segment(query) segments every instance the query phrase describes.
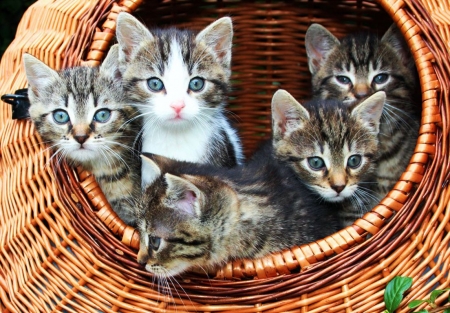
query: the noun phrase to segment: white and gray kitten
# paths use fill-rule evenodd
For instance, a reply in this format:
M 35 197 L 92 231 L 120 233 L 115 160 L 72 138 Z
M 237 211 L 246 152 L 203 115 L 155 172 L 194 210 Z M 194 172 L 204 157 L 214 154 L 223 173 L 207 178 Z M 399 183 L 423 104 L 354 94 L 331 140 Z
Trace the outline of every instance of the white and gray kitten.
M 150 31 L 129 13 L 119 13 L 116 33 L 120 48 L 119 59 L 128 101 L 136 106 L 143 117 L 144 123 L 142 134 L 142 151 L 161 155 L 183 161 L 214 164 L 220 166 L 232 167 L 242 162 L 241 144 L 236 132 L 230 125 L 224 113 L 231 72 L 231 50 L 233 33 L 231 19 L 227 17 L 219 19 L 196 35 L 191 31 L 172 28 L 168 29 L 158 29 Z M 148 170 L 144 164 L 142 169 L 143 173 Z
M 28 54 L 24 54 L 23 59 L 29 85 L 28 92 L 30 103 L 29 115 L 44 143 L 55 151 L 55 156 L 64 158 L 71 164 L 92 172 L 106 197 L 115 211 L 124 222 L 131 225 L 135 225 L 135 215 L 132 204 L 134 190 L 140 185 L 140 161 L 130 148 L 139 130 L 137 111 L 133 106 L 128 105 L 124 97 L 117 64 L 118 46 L 113 46 L 100 68 L 82 66 L 55 71 L 36 58 Z

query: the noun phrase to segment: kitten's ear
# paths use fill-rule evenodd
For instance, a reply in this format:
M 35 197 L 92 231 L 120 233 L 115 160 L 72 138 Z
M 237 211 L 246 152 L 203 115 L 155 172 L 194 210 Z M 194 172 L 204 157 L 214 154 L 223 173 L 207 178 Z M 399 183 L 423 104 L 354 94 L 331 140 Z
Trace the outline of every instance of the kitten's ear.
M 142 165 L 145 169 L 142 173 L 142 189 L 144 190 L 148 187 L 152 185 L 161 175 L 161 171 L 158 165 L 150 158 L 142 154 L 141 153 Z
M 404 66 L 408 68 L 414 68 L 415 64 L 412 55 L 408 46 L 401 32 L 398 28 L 394 22 L 389 28 L 383 36 L 380 42 L 384 42 L 391 46 L 400 58 Z
M 199 200 L 201 196 L 201 192 L 193 183 L 186 179 L 167 173 L 164 176 L 168 186 L 166 192 L 167 197 L 174 201 L 173 206 L 174 208 L 194 217 L 200 217 L 201 213 L 200 205 Z
M 25 70 L 29 86 L 32 92 L 38 96 L 38 90 L 45 88 L 53 84 L 60 79 L 57 72 L 35 57 L 29 54 L 24 54 L 23 59 Z
M 319 70 L 323 63 L 327 58 L 329 54 L 335 47 L 340 45 L 340 41 L 330 32 L 326 28 L 319 24 L 312 24 L 308 29 L 305 36 L 305 45 L 308 58 L 308 62 L 310 73 L 315 74 Z
M 310 116 L 308 111 L 298 102 L 286 91 L 280 89 L 273 95 L 272 102 L 272 113 L 273 133 L 273 137 L 276 141 L 284 137 L 286 133 L 289 133 L 302 126 L 302 124 L 309 120 Z
M 386 99 L 386 95 L 384 91 L 378 91 L 371 96 L 366 99 L 355 106 L 352 110 L 351 115 L 356 118 L 360 120 L 367 129 L 374 133 L 378 134 L 379 130 L 380 121 L 383 109 Z
M 232 20 L 228 17 L 224 17 L 219 19 L 212 23 L 200 32 L 196 37 L 196 41 L 199 42 L 203 41 L 209 46 L 213 48 L 219 60 L 225 67 L 229 68 L 231 64 L 232 45 L 233 31 Z
M 119 46 L 120 45 L 116 44 L 115 45 L 111 46 L 107 55 L 102 63 L 100 67 L 100 72 L 104 74 L 113 76 L 114 77 L 116 76 L 119 69 L 118 56 L 119 58 Z
M 141 42 L 146 41 L 150 41 L 154 40 L 154 37 L 146 27 L 134 17 L 130 14 L 125 12 L 120 12 L 117 18 L 116 27 L 116 36 L 120 47 L 119 52 L 119 60 L 121 63 L 130 61 L 140 46 Z

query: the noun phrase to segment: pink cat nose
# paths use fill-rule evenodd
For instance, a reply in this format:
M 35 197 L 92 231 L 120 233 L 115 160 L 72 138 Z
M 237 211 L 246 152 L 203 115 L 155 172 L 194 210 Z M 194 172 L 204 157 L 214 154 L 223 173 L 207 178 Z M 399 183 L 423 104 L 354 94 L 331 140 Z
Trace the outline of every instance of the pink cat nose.
M 342 191 L 345 187 L 345 185 L 333 185 L 330 187 L 338 193 L 342 192 Z
M 183 100 L 177 100 L 179 101 L 175 101 L 171 103 L 170 107 L 173 108 L 174 111 L 178 114 L 180 113 L 185 106 L 185 104 Z

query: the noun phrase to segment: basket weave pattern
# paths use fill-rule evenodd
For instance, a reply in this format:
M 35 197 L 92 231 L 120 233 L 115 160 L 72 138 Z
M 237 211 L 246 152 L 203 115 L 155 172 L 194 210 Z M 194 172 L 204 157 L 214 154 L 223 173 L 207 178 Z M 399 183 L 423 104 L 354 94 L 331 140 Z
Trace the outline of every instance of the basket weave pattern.
M 413 277 L 414 283 L 398 312 L 408 312 L 406 305 L 411 299 L 425 298 L 432 290 L 449 287 L 450 237 L 448 117 L 450 69 L 449 59 L 450 39 L 450 2 L 437 0 L 339 1 L 275 1 L 271 2 L 227 1 L 164 1 L 58 0 L 54 2 L 39 0 L 26 12 L 18 28 L 16 38 L 3 57 L 0 66 L 0 93 L 11 93 L 27 85 L 21 62 L 22 52 L 32 53 L 55 69 L 81 64 L 99 65 L 114 38 L 115 20 L 119 11 L 131 12 L 151 26 L 173 24 L 198 30 L 222 15 L 231 15 L 235 25 L 233 56 L 233 86 L 229 109 L 237 120 L 247 153 L 251 153 L 258 142 L 270 134 L 270 98 L 278 88 L 286 89 L 298 99 L 308 98 L 310 93 L 310 77 L 307 70 L 304 35 L 311 22 L 321 23 L 340 36 L 360 28 L 375 29 L 383 33 L 393 20 L 399 26 L 413 54 L 421 81 L 423 114 L 417 147 L 408 167 L 393 190 L 370 212 L 351 226 L 317 242 L 283 251 L 262 259 L 231 262 L 217 272 L 215 280 L 194 274 L 184 276 L 171 286 L 159 287 L 153 277 L 136 263 L 137 232 L 117 219 L 94 179 L 89 173 L 50 161 L 51 153 L 45 147 L 29 121 L 11 120 L 11 107 L 0 102 L 0 311 L 5 312 L 35 312 L 48 311 L 83 312 L 168 312 L 195 311 L 284 312 L 294 310 L 302 312 L 380 312 L 384 309 L 383 294 L 386 284 L 396 275 Z M 373 235 L 370 240 L 363 240 L 368 233 Z M 445 301 L 446 293 L 437 302 Z M 250 276 L 258 279 L 242 280 Z

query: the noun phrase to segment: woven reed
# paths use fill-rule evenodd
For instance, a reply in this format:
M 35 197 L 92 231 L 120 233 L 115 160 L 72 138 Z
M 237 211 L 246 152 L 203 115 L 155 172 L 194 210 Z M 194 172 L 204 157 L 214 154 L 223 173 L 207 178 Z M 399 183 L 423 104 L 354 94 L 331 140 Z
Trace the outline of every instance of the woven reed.
M 304 47 L 304 34 L 311 22 L 320 22 L 340 36 L 364 27 L 383 33 L 394 20 L 399 26 L 413 53 L 421 80 L 423 113 L 419 139 L 410 164 L 396 186 L 380 204 L 353 225 L 316 243 L 290 249 L 259 260 L 236 261 L 219 270 L 213 280 L 194 274 L 186 275 L 168 287 L 158 287 L 151 275 L 143 270 L 135 261 L 138 239 L 134 230 L 126 227 L 114 215 L 94 179 L 89 173 L 50 162 L 50 152 L 44 148 L 30 121 L 11 120 L 11 107 L 4 103 L 0 103 L 0 308 L 2 312 L 119 312 L 214 312 L 288 312 L 380 312 L 384 309 L 383 294 L 386 284 L 396 275 L 413 277 L 414 283 L 398 312 L 410 312 L 405 305 L 412 299 L 425 298 L 433 289 L 449 287 L 450 219 L 448 180 L 449 171 L 448 122 L 450 67 L 449 61 L 450 35 L 450 2 L 435 0 L 324 1 L 300 0 L 263 2 L 235 1 L 154 1 L 68 0 L 39 0 L 24 14 L 15 39 L 3 56 L 0 66 L 0 94 L 11 93 L 26 86 L 21 60 L 22 53 L 28 51 L 56 69 L 82 63 L 95 65 L 100 63 L 114 37 L 115 19 L 120 11 L 133 12 L 149 26 L 178 25 L 199 30 L 219 16 L 232 15 L 235 25 L 233 60 L 233 88 L 229 109 L 237 118 L 247 153 L 251 153 L 258 141 L 270 134 L 270 99 L 276 88 L 286 89 L 299 99 L 308 98 L 310 86 Z M 370 240 L 363 240 L 368 233 L 373 235 Z M 386 225 L 393 212 L 398 212 Z M 446 293 L 437 302 L 445 301 Z M 247 280 L 242 277 L 259 278 Z

